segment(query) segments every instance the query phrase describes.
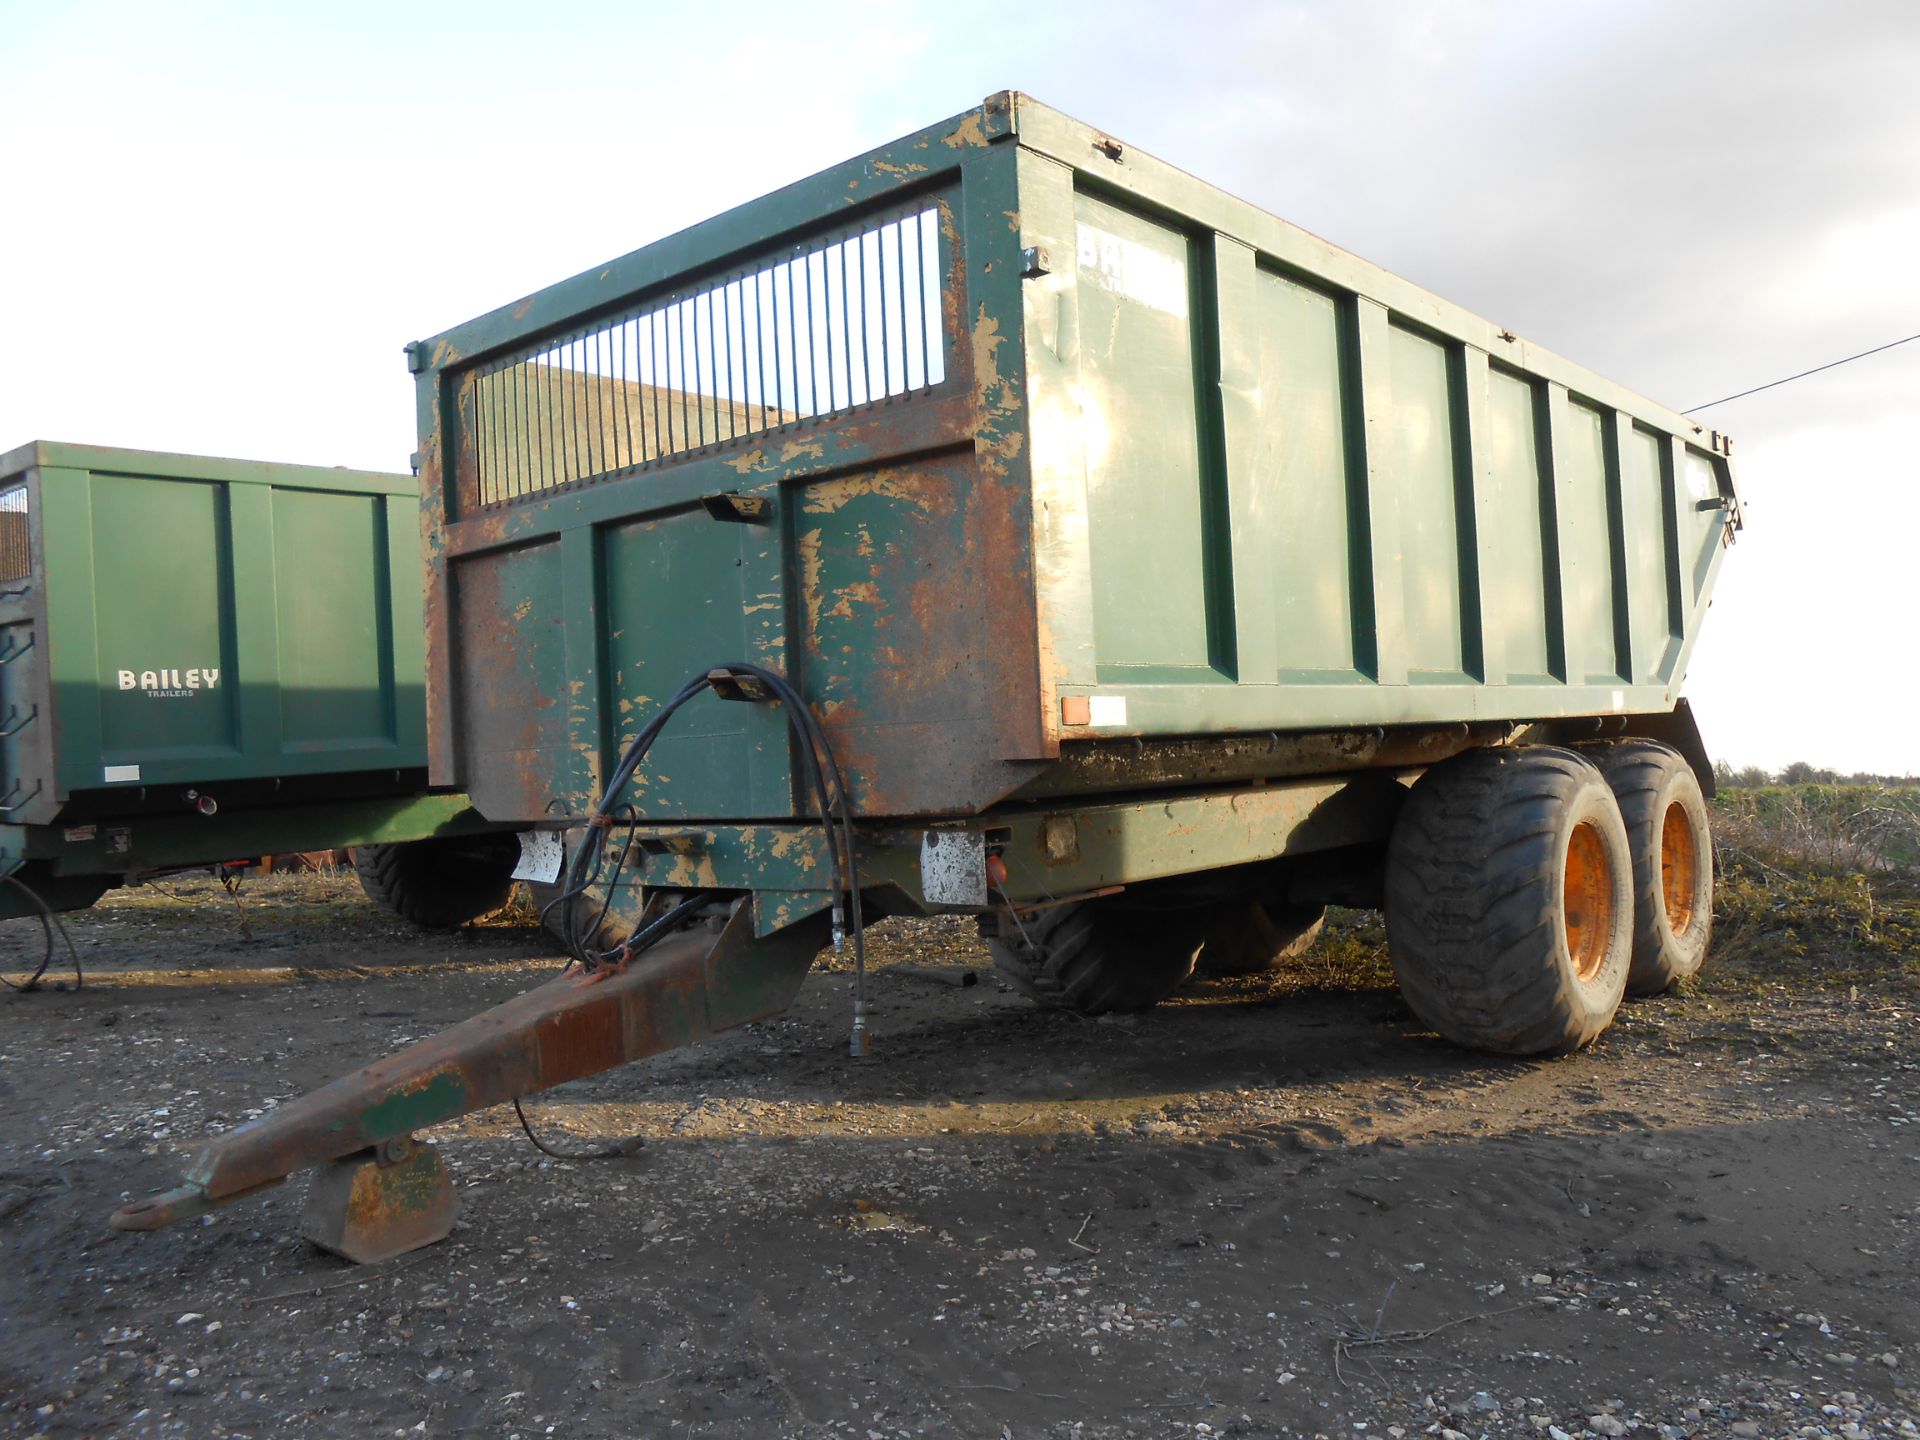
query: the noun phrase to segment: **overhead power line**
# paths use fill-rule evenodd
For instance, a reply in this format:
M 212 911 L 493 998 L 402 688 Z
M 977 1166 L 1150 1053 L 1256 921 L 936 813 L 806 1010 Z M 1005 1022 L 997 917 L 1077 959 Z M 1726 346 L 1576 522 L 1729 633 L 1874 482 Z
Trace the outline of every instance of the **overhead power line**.
M 1689 414 L 1780 386 L 1920 339 L 1920 334 L 1914 334 L 1789 376 L 1690 408 L 1680 413 Z

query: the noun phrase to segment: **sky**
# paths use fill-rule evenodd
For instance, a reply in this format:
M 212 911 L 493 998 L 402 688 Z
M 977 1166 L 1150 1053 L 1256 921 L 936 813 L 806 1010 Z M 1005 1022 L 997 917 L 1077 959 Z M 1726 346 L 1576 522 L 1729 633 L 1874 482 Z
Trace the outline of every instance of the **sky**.
M 1920 331 L 1920 4 L 1588 1 L 1056 3 L 1011 9 L 847 3 L 710 5 L 437 3 L 282 6 L 0 0 L 0 450 L 38 438 L 403 470 L 415 438 L 402 346 L 1011 88 L 1023 90 L 1676 409 L 1680 409 Z M 1731 434 L 1750 524 L 1728 558 L 1687 685 L 1711 752 L 1734 763 L 1920 774 L 1920 672 L 1913 635 L 1920 506 L 1920 342 L 1702 413 Z

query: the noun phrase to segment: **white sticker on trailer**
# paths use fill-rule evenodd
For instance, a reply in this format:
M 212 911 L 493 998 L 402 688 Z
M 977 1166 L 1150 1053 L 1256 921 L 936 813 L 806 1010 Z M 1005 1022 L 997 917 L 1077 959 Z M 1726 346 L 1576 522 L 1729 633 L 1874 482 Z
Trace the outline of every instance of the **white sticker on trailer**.
M 1124 695 L 1094 695 L 1089 698 L 1089 724 L 1095 727 L 1124 727 L 1127 723 L 1127 701 Z
M 103 767 L 103 783 L 139 782 L 141 778 L 141 767 L 137 764 L 130 765 L 110 765 Z
M 1134 239 L 1114 234 L 1081 220 L 1076 226 L 1078 277 L 1109 292 L 1179 319 L 1188 316 L 1188 273 L 1181 260 Z
M 554 883 L 558 878 L 564 858 L 564 848 L 558 831 L 522 831 L 518 834 L 521 856 L 511 876 L 515 880 L 544 884 Z
M 977 907 L 986 905 L 988 896 L 985 835 L 979 832 L 959 830 L 942 831 L 930 830 L 923 833 L 920 866 L 923 898 L 930 904 Z

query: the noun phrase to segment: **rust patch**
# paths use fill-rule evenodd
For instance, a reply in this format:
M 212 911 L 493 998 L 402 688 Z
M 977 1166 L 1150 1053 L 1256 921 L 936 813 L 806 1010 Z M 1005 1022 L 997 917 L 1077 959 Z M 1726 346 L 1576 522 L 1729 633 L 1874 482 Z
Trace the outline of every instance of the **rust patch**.
M 770 849 L 773 856 L 779 859 L 794 861 L 800 870 L 810 872 L 817 868 L 821 858 L 812 843 L 812 837 L 797 831 L 787 830 L 775 832 Z
M 1080 858 L 1078 830 L 1074 818 L 1070 815 L 1049 817 L 1043 824 L 1040 836 L 1045 857 L 1049 865 L 1077 863 Z
M 981 112 L 976 110 L 965 115 L 950 133 L 942 137 L 943 143 L 950 148 L 985 147 L 989 142 L 984 127 L 984 120 Z
M 951 258 L 940 287 L 940 303 L 943 335 L 958 339 L 964 327 L 967 284 L 965 268 L 965 249 L 959 226 L 951 206 L 943 199 L 937 202 L 938 222 L 943 244 Z M 955 344 L 955 359 L 964 359 L 968 353 Z M 951 378 L 965 384 L 971 380 L 967 375 L 956 375 Z
M 620 1064 L 625 1059 L 620 1012 L 611 1005 L 569 1007 L 542 1019 L 537 1026 L 535 1038 L 538 1070 L 538 1088 L 548 1088 L 576 1075 L 593 1074 Z
M 1007 340 L 1001 333 L 998 320 L 988 314 L 985 304 L 981 302 L 970 336 L 976 393 L 982 394 L 1002 384 L 998 368 L 997 351 Z
M 1003 472 L 1007 464 L 1018 459 L 1024 448 L 1024 431 L 1016 429 L 1007 432 L 996 441 L 988 440 L 983 437 L 977 442 L 977 453 L 999 462 L 998 468 Z M 1005 414 L 1008 409 L 1017 408 L 1017 404 L 1003 407 L 995 413 Z
M 857 602 L 879 609 L 883 603 L 877 583 L 870 581 L 852 583 L 835 591 L 839 598 L 837 603 L 825 613 L 830 616 L 851 619 L 854 613 L 853 605 Z
M 1060 684 L 1066 681 L 1050 623 L 1043 607 L 1036 603 L 1033 612 L 1037 665 L 1035 679 L 1041 721 L 1040 744 L 1042 753 L 1050 757 L 1056 753 L 1063 722 L 1056 722 L 1054 702 Z
M 809 486 L 804 493 L 802 508 L 805 513 L 820 515 L 835 513 L 855 499 L 870 496 L 906 503 L 930 514 L 951 513 L 952 500 L 945 491 L 930 485 L 924 476 L 911 469 L 884 468 L 860 472 Z
M 805 630 L 808 649 L 816 655 L 820 654 L 819 631 L 821 615 L 821 585 L 823 531 L 816 528 L 797 533 L 795 543 L 801 565 L 802 599 L 806 614 Z

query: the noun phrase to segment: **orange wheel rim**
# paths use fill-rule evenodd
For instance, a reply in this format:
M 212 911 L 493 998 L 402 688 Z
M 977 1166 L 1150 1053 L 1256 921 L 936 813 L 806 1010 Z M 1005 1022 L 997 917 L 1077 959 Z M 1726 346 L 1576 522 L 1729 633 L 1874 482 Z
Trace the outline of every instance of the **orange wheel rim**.
M 1669 806 L 1663 818 L 1660 849 L 1662 896 L 1670 929 L 1676 937 L 1684 936 L 1694 923 L 1700 879 L 1700 849 L 1686 808 L 1678 801 Z
M 1582 983 L 1593 980 L 1603 967 L 1613 940 L 1615 893 L 1613 869 L 1603 835 L 1593 821 L 1581 821 L 1574 829 L 1568 842 L 1563 893 L 1563 924 L 1567 949 L 1577 977 Z

